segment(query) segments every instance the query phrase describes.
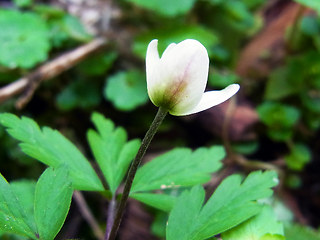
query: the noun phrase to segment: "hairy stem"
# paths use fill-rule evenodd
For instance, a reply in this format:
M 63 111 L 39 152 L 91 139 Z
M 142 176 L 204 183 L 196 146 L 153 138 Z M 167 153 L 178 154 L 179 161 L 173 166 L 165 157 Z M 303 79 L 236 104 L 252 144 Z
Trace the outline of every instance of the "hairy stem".
M 167 113 L 167 110 L 160 107 L 152 123 L 143 140 L 136 156 L 130 167 L 127 178 L 125 184 L 124 190 L 117 210 L 113 225 L 109 235 L 106 231 L 105 240 L 114 240 L 117 234 L 121 221 L 130 191 L 132 184 L 134 178 L 137 170 L 146 151 L 150 144 L 150 143 Z

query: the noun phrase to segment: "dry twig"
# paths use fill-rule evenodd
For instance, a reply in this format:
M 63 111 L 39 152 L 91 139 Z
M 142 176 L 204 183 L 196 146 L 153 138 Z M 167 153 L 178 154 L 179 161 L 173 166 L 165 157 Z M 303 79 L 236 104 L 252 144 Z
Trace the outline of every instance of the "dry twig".
M 101 37 L 102 38 L 97 38 L 86 44 L 81 46 L 58 57 L 46 63 L 35 70 L 26 76 L 15 81 L 16 82 L 11 83 L 4 87 L 0 88 L 0 103 L 22 92 L 23 92 L 22 96 L 18 99 L 16 103 L 16 107 L 20 109 L 24 107 L 31 99 L 34 93 L 39 86 L 43 81 L 51 79 L 57 76 L 67 70 L 71 68 L 94 52 L 103 47 L 109 42 L 106 39 Z

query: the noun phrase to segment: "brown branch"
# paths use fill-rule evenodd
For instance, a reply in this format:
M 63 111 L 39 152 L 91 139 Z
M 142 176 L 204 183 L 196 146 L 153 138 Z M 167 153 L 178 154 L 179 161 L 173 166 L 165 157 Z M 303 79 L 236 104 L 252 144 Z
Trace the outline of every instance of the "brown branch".
M 4 87 L 0 88 L 0 103 L 22 92 L 24 94 L 16 101 L 16 107 L 20 109 L 24 107 L 31 99 L 34 93 L 38 87 L 43 81 L 51 79 L 57 76 L 67 70 L 71 68 L 83 60 L 95 51 L 105 46 L 109 42 L 104 38 L 96 38 L 90 42 L 64 54 L 46 63 L 35 70 L 26 76 L 15 81 Z

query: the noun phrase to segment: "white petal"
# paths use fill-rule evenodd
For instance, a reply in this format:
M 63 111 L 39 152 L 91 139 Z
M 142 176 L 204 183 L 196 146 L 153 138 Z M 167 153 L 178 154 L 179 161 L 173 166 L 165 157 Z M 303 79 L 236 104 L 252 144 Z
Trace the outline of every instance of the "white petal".
M 146 56 L 146 69 L 147 81 L 148 89 L 153 87 L 152 86 L 157 83 L 156 79 L 153 78 L 156 77 L 157 77 L 157 73 L 155 71 L 158 67 L 160 58 L 159 57 L 157 46 L 158 45 L 158 41 L 159 40 L 155 39 L 151 41 L 148 46 Z
M 174 49 L 177 44 L 175 43 L 171 43 L 165 50 L 162 55 L 161 58 L 164 58 L 162 57 L 166 58 L 166 55 L 170 53 L 170 51 Z
M 166 50 L 160 60 L 160 63 L 163 75 L 163 84 L 169 86 L 168 91 L 176 92 L 178 101 L 176 107 L 175 107 L 177 111 L 188 111 L 195 107 L 198 104 L 205 89 L 207 81 L 209 65 L 209 59 L 207 51 L 203 45 L 199 41 L 191 39 L 187 39 L 176 45 L 170 46 L 168 50 Z M 183 92 L 177 91 L 176 86 L 185 86 Z
M 180 116 L 189 115 L 191 114 L 200 112 L 210 108 L 219 104 L 227 100 L 237 93 L 240 88 L 241 87 L 237 84 L 233 84 L 226 87 L 226 88 L 219 91 L 213 91 L 205 92 L 202 97 L 198 105 L 194 108 L 189 111 L 173 114 L 175 113 L 170 113 L 173 115 Z

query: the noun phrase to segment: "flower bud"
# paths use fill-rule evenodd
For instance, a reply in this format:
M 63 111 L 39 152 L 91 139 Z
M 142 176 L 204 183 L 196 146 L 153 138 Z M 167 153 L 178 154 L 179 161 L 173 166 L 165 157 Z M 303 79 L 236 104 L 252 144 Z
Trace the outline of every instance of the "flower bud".
M 177 44 L 173 43 L 168 46 L 160 58 L 157 47 L 159 40 L 153 40 L 149 43 L 146 56 L 146 68 L 148 93 L 150 98 L 154 105 L 167 109 L 170 114 L 178 116 L 188 115 L 202 111 L 224 102 L 235 94 L 240 88 L 238 84 L 233 84 L 220 91 L 214 91 L 204 92 L 207 82 L 209 66 L 209 59 L 207 51 L 203 45 L 196 40 L 188 39 Z

